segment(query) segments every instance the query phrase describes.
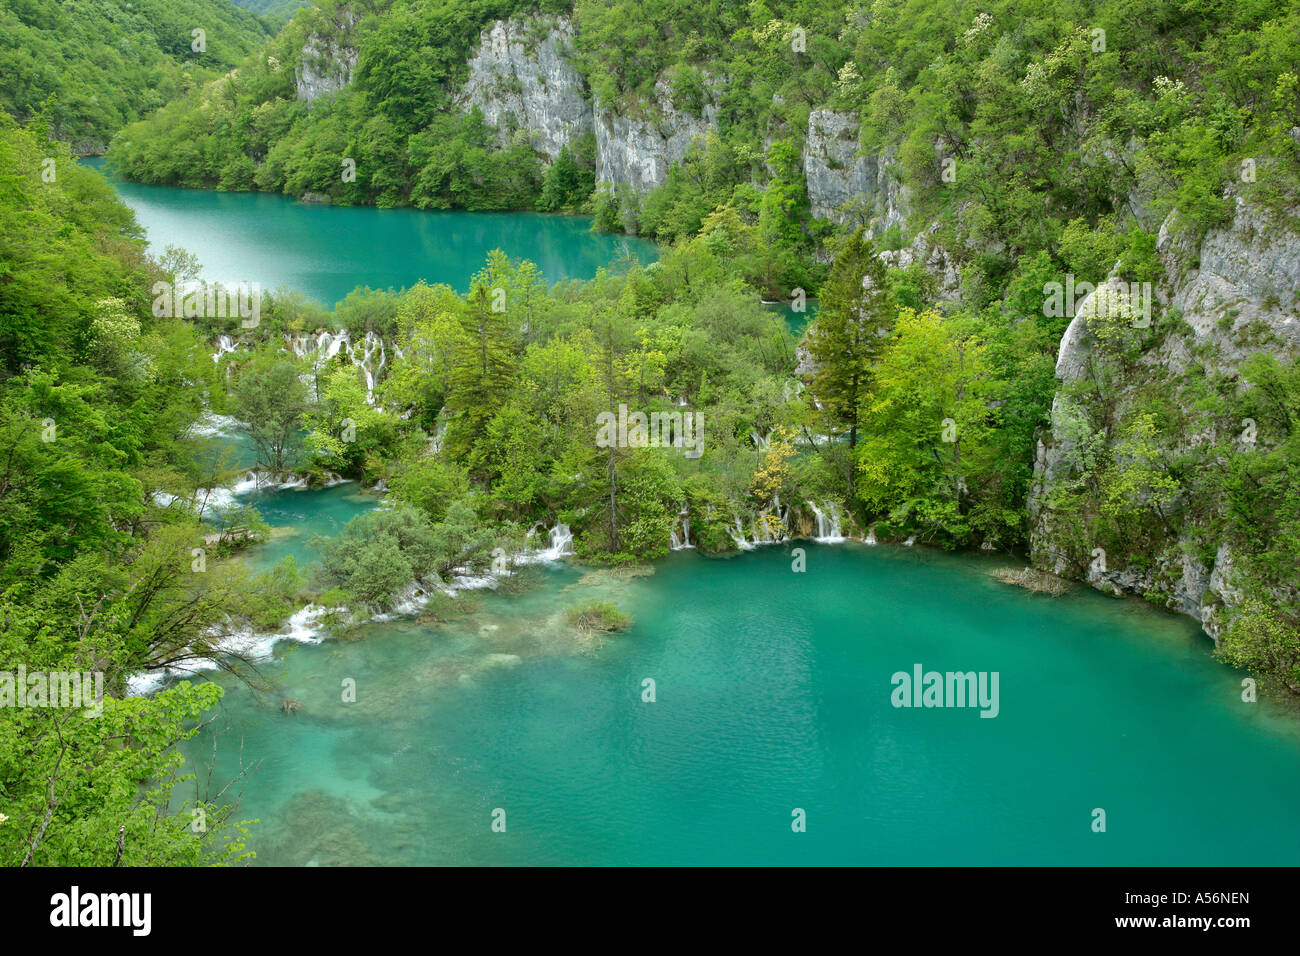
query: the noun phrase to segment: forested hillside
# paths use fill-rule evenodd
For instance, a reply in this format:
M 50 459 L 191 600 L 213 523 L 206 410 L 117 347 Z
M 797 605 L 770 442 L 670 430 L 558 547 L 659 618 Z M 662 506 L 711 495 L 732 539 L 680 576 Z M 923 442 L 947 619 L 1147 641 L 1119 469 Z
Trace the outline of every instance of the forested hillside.
M 364 5 L 328 1 L 301 15 L 239 74 L 181 99 L 119 136 L 110 157 L 125 174 L 145 181 L 313 194 L 338 202 L 441 207 L 591 210 L 598 225 L 683 243 L 704 239 L 763 297 L 822 291 L 822 313 L 801 346 L 799 368 L 814 403 L 749 413 L 747 425 L 813 427 L 842 439 L 818 451 L 849 514 L 878 533 L 965 546 L 1031 548 L 1040 565 L 1115 592 L 1137 593 L 1200 618 L 1219 635 L 1232 608 L 1269 606 L 1298 583 L 1277 558 L 1295 504 L 1277 477 L 1289 469 L 1289 415 L 1270 411 L 1267 443 L 1246 446 L 1231 436 L 1266 413 L 1251 404 L 1267 381 L 1287 406 L 1298 279 L 1292 265 L 1300 180 L 1300 4 L 1286 3 L 991 3 L 879 1 L 868 6 L 651 3 L 580 1 L 574 6 L 396 0 Z M 1109 280 L 1145 294 L 1141 322 L 1123 333 L 1134 305 L 1112 288 L 1053 307 L 1048 290 Z M 748 503 L 742 522 L 826 485 L 815 481 Z M 1282 625 L 1267 615 L 1253 619 L 1257 636 Z M 865 274 L 879 289 L 864 298 L 858 286 Z M 1257 503 L 1233 502 L 1250 487 Z
M 1185 211 L 1222 219 L 1221 185 L 1236 156 L 1291 152 L 1285 132 L 1298 122 L 1295 91 L 1286 85 L 1296 66 L 1295 4 L 1084 3 L 1062 16 L 1057 4 L 994 3 L 977 11 L 962 2 L 879 2 L 865 8 L 809 2 L 775 13 L 762 4 L 611 3 L 584 0 L 573 8 L 573 56 L 589 97 L 626 115 L 655 114 L 665 89 L 682 113 L 713 116 L 716 138 L 636 220 L 641 231 L 663 236 L 689 233 L 703 212 L 781 174 L 780 150 L 804 146 L 811 111 L 824 107 L 855 115 L 866 151 L 896 153 L 902 180 L 931 210 L 976 202 L 978 228 L 1016 252 L 1052 243 L 1065 221 L 1105 214 L 1126 187 L 1177 195 Z M 308 12 L 214 96 L 197 92 L 130 136 L 117 155 L 127 173 L 144 181 L 326 193 L 338 201 L 502 209 L 530 205 L 541 195 L 545 163 L 515 143 L 502 148 L 451 106 L 480 32 L 494 19 L 525 12 L 565 13 L 563 3 L 386 1 L 363 5 L 327 0 Z M 303 61 L 329 54 L 331 44 L 356 50 L 355 76 L 332 99 L 308 107 L 294 96 L 294 71 Z M 1092 154 L 1111 148 L 1129 155 L 1126 183 L 1116 183 Z M 337 160 L 350 150 L 359 167 L 355 183 L 340 180 Z M 947 158 L 962 163 L 954 189 L 942 189 Z M 198 161 L 182 165 L 162 161 L 185 145 Z M 999 185 L 996 204 L 981 198 Z
M 174 864 L 198 862 L 203 845 L 238 853 L 238 827 L 227 845 L 224 811 L 206 804 L 208 831 L 190 830 L 190 812 L 168 804 L 182 764 L 171 745 L 195 732 L 193 722 L 221 696 L 215 685 L 184 685 L 148 698 L 125 699 L 125 679 L 149 661 L 192 660 L 209 626 L 247 608 L 248 579 L 232 567 L 193 574 L 191 548 L 203 538 L 196 514 L 152 505 L 146 490 L 206 483 L 222 474 L 195 428 L 214 369 L 203 341 L 183 319 L 157 319 L 150 308 L 152 283 L 172 271 L 146 258 L 134 219 L 99 176 L 78 166 L 66 147 L 50 143 L 40 124 L 23 131 L 0 116 L 0 262 L 0 461 L 0 652 L 5 670 L 103 672 L 106 692 L 101 716 L 87 721 L 79 708 L 0 707 L 0 787 L 6 820 L 0 820 L 0 857 L 6 865 L 93 864 Z
M 0 0 L 0 108 L 23 122 L 40 113 L 45 117 L 55 138 L 72 143 L 79 152 L 101 153 L 116 130 L 231 69 L 268 39 L 269 31 L 256 17 L 222 0 L 66 0 Z
M 308 0 L 238 0 L 236 5 L 248 10 L 273 21 L 287 20 L 299 8 L 309 5 Z

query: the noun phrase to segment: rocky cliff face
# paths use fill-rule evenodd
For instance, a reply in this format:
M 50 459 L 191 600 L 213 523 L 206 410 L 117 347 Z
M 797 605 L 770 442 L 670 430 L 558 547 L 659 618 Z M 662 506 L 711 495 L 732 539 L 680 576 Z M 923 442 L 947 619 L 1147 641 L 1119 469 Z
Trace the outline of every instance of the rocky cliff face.
M 330 35 L 315 33 L 310 35 L 302 51 L 295 72 L 296 97 L 310 104 L 323 96 L 341 91 L 351 83 L 358 59 L 358 51 L 351 41 L 351 33 L 357 22 L 357 16 L 346 7 L 340 9 L 339 19 L 332 25 L 334 29 Z
M 568 18 L 519 17 L 493 23 L 482 35 L 479 49 L 469 63 L 469 77 L 455 101 L 464 110 L 480 109 L 486 122 L 497 127 L 504 143 L 517 128 L 528 132 L 536 149 L 553 161 L 574 139 L 594 129 L 593 108 L 584 96 L 584 81 L 565 56 L 572 45 L 573 28 Z
M 576 32 L 569 17 L 526 14 L 492 22 L 481 34 L 478 47 L 468 63 L 468 77 L 454 100 L 462 111 L 480 110 L 486 123 L 497 128 L 502 146 L 521 130 L 550 162 L 583 134 L 595 133 L 597 181 L 644 191 L 665 184 L 670 166 L 683 160 L 691 146 L 719 125 L 719 77 L 709 81 L 709 93 L 697 113 L 675 103 L 669 82 L 660 79 L 653 102 L 642 104 L 636 115 L 591 100 L 586 85 L 568 58 Z M 811 113 L 803 163 L 813 215 L 840 223 L 867 222 L 875 235 L 905 223 L 908 199 L 889 156 L 858 156 L 858 125 L 855 116 L 821 108 Z M 313 33 L 304 48 L 296 72 L 297 97 L 309 103 L 349 86 L 357 63 L 357 51 L 350 39 L 356 16 L 346 11 L 329 34 Z M 933 249 L 912 249 L 912 256 L 934 257 Z
M 455 100 L 465 112 L 478 107 L 487 122 L 497 127 L 504 142 L 519 129 L 528 133 L 539 151 L 553 161 L 562 148 L 584 133 L 595 132 L 597 180 L 642 191 L 665 182 L 670 166 L 683 158 L 692 143 L 717 125 L 718 109 L 713 101 L 706 103 L 698 116 L 675 106 L 667 82 L 657 84 L 655 102 L 644 106 L 644 115 L 632 116 L 590 100 L 584 81 L 566 57 L 575 33 L 568 17 L 522 15 L 493 22 L 482 34 L 478 50 L 469 63 L 469 77 Z
M 633 118 L 596 104 L 597 181 L 629 186 L 641 191 L 664 184 L 671 166 L 683 158 L 692 144 L 717 126 L 718 110 L 714 101 L 706 102 L 699 116 L 677 108 L 667 81 L 661 80 L 656 84 L 656 102 L 646 118 Z
M 1196 363 L 1204 364 L 1206 375 L 1234 382 L 1242 361 L 1260 350 L 1292 357 L 1300 352 L 1300 236 L 1239 200 L 1231 226 L 1209 232 L 1198 244 L 1175 238 L 1176 212 L 1161 226 L 1157 247 L 1166 270 L 1164 289 L 1153 289 L 1156 301 L 1181 312 L 1182 328 L 1158 337 L 1127 370 L 1106 374 L 1106 387 L 1089 408 L 1114 448 L 1114 437 L 1142 389 L 1159 380 L 1174 381 Z M 1233 548 L 1226 542 L 1209 540 L 1196 523 L 1185 523 L 1159 541 L 1153 561 L 1129 562 L 1128 556 L 1082 551 L 1065 528 L 1069 517 L 1052 510 L 1051 489 L 1068 480 L 1087 432 L 1079 426 L 1083 412 L 1070 387 L 1097 376 L 1100 359 L 1092 324 L 1100 302 L 1124 295 L 1127 286 L 1113 279 L 1081 301 L 1061 343 L 1056 370 L 1061 386 L 1054 403 L 1051 430 L 1039 443 L 1030 508 L 1032 554 L 1037 564 L 1062 575 L 1081 577 L 1094 587 L 1115 594 L 1141 594 L 1199 620 L 1210 635 L 1218 637 L 1223 614 L 1241 599 L 1234 582 Z M 1176 454 L 1208 445 L 1216 423 L 1198 418 L 1195 409 L 1183 405 L 1193 422 L 1165 451 Z
M 889 156 L 859 156 L 859 124 L 854 116 L 825 109 L 811 111 L 803 155 L 804 170 L 813 216 L 844 224 L 858 221 L 870 223 L 872 233 L 878 235 L 895 226 L 905 225 L 907 198 Z

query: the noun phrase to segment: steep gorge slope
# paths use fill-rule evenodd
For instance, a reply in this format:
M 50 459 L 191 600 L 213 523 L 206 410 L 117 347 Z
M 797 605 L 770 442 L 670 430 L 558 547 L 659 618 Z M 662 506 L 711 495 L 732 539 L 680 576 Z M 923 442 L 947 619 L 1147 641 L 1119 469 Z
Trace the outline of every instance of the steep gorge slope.
M 54 138 L 70 142 L 81 153 L 102 153 L 113 133 L 189 90 L 227 72 L 269 37 L 268 28 L 253 15 L 221 0 L 78 0 L 59 4 L 40 0 L 0 0 L 0 107 L 21 122 L 43 112 Z

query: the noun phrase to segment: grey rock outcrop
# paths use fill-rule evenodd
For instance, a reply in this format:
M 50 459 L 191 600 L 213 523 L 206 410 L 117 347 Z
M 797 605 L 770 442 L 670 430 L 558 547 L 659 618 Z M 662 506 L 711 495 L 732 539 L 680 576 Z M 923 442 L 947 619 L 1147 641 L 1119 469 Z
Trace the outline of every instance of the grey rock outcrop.
M 1213 342 L 1224 365 L 1235 365 L 1256 349 L 1249 344 L 1254 338 L 1244 332 L 1250 326 L 1260 324 L 1285 343 L 1284 348 L 1300 350 L 1300 235 L 1283 229 L 1238 197 L 1231 226 L 1209 232 L 1200 244 L 1196 267 L 1180 280 L 1178 273 L 1187 267 L 1169 227 L 1177 214 L 1172 214 L 1161 227 L 1156 249 L 1166 256 L 1171 283 L 1176 283 L 1172 301 L 1192 329 L 1197 343 Z M 1168 356 L 1176 361 L 1187 359 L 1184 353 Z
M 631 186 L 639 192 L 665 184 L 671 166 L 685 157 L 689 148 L 718 124 L 719 110 L 712 96 L 707 98 L 699 116 L 675 106 L 669 83 L 663 78 L 655 84 L 656 105 L 648 107 L 648 116 L 638 118 L 626 115 L 596 102 L 595 123 L 597 151 L 596 181 Z
M 869 222 L 872 233 L 877 235 L 894 226 L 905 225 L 907 201 L 904 188 L 895 174 L 891 157 L 859 155 L 859 123 L 853 115 L 827 109 L 811 111 L 803 155 L 804 172 L 813 216 L 844 224 L 856 221 Z
M 562 148 L 584 133 L 595 132 L 597 182 L 631 187 L 640 193 L 666 182 L 670 166 L 682 160 L 694 143 L 718 125 L 717 80 L 706 81 L 707 94 L 698 115 L 676 105 L 667 79 L 658 80 L 653 103 L 643 104 L 637 116 L 588 99 L 584 81 L 567 57 L 575 32 L 570 18 L 540 15 L 521 15 L 495 22 L 481 34 L 479 48 L 469 63 L 469 77 L 455 99 L 464 112 L 479 108 L 486 122 L 497 128 L 503 144 L 519 129 L 529 134 L 537 150 L 553 161 Z
M 592 107 L 585 97 L 583 79 L 567 58 L 575 32 L 569 19 L 523 16 L 494 22 L 482 35 L 479 48 L 469 62 L 469 77 L 456 98 L 457 105 L 467 112 L 478 107 L 487 123 L 497 128 L 504 143 L 515 129 L 528 131 L 536 149 L 553 161 L 564 147 L 595 128 Z
M 1232 224 L 1209 232 L 1198 244 L 1177 230 L 1178 214 L 1172 212 L 1161 227 L 1156 245 L 1166 269 L 1166 288 L 1153 290 L 1156 301 L 1180 310 L 1187 334 L 1157 337 L 1158 344 L 1138 355 L 1134 368 L 1111 384 L 1109 427 L 1113 433 L 1126 416 L 1144 379 L 1155 372 L 1181 375 L 1194 361 L 1204 362 L 1208 374 L 1233 376 L 1246 357 L 1261 351 L 1300 356 L 1300 236 L 1238 199 Z M 1217 640 L 1223 624 L 1223 614 L 1241 601 L 1241 593 L 1234 585 L 1235 561 L 1228 542 L 1210 543 L 1216 553 L 1209 566 L 1199 555 L 1206 553 L 1196 527 L 1185 527 L 1140 568 L 1123 567 L 1125 556 L 1110 555 L 1111 568 L 1070 553 L 1049 503 L 1049 489 L 1069 475 L 1081 432 L 1078 408 L 1059 391 L 1053 405 L 1051 431 L 1039 442 L 1030 497 L 1031 547 L 1035 563 L 1056 573 L 1082 577 L 1095 588 L 1115 594 L 1139 594 L 1158 599 L 1171 609 L 1194 618 Z M 1113 277 L 1081 300 L 1060 343 L 1055 377 L 1066 387 L 1088 376 L 1098 343 L 1088 324 L 1100 301 L 1133 291 Z M 1195 447 L 1211 434 L 1206 422 L 1179 437 L 1177 452 Z
M 940 302 L 958 302 L 961 298 L 961 277 L 958 267 L 949 254 L 934 238 L 934 226 L 917 234 L 908 247 L 897 250 L 888 250 L 881 253 L 880 258 L 890 266 L 906 269 L 916 262 L 922 263 L 927 273 L 934 277 L 936 283 L 935 290 L 936 299 Z
M 351 33 L 357 22 L 357 16 L 344 6 L 340 11 L 340 19 L 333 25 L 335 29 L 331 36 L 313 32 L 307 39 L 295 70 L 296 98 L 311 104 L 323 96 L 339 92 L 351 84 L 358 59 L 358 51 L 350 39 Z

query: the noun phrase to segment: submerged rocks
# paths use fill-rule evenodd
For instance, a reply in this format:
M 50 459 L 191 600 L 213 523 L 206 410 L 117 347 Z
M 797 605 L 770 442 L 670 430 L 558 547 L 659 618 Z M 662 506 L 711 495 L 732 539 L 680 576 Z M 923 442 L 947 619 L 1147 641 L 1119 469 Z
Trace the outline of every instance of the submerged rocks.
M 1053 574 L 1029 567 L 1021 569 L 1000 568 L 990 572 L 991 576 L 1004 583 L 1024 588 L 1031 591 L 1058 596 L 1065 593 L 1075 586 L 1072 582 Z

